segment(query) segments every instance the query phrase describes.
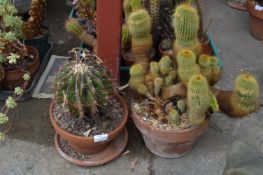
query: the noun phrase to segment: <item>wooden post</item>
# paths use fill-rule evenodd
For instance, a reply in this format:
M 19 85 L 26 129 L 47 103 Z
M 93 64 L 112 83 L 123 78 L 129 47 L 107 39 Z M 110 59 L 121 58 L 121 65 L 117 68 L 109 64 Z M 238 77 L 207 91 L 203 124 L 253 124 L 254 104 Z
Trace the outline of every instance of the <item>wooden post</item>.
M 104 62 L 107 67 L 110 71 L 112 75 L 113 81 L 115 87 L 119 85 L 120 81 L 120 73 L 119 69 L 120 63 L 121 56 L 120 58 L 121 50 L 121 34 L 122 12 L 122 0 L 97 0 L 97 54 Z

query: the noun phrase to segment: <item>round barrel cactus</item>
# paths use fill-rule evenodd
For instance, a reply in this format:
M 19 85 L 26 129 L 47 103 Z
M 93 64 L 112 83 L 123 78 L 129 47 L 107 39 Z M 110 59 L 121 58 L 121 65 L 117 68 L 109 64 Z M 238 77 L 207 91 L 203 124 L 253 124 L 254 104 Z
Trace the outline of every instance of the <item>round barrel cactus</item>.
M 99 108 L 105 106 L 110 92 L 112 92 L 112 88 L 109 73 L 102 64 L 101 60 L 98 59 L 95 55 L 88 52 L 81 52 L 81 55 L 78 55 L 79 59 L 75 59 L 66 64 L 58 73 L 55 80 L 55 97 L 57 100 L 57 102 L 62 104 L 69 109 L 70 112 L 73 116 L 82 118 L 88 116 L 95 117 L 97 113 Z M 80 54 L 79 52 L 75 54 Z

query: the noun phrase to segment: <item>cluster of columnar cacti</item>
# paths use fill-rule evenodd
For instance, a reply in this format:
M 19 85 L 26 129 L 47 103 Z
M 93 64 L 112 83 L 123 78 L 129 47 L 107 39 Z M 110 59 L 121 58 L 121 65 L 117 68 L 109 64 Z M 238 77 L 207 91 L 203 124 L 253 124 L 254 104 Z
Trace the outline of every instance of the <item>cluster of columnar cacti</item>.
M 32 0 L 31 7 L 29 13 L 30 17 L 29 17 L 28 21 L 23 24 L 23 34 L 26 39 L 33 39 L 40 36 L 44 34 L 45 31 L 41 26 L 45 18 L 46 10 L 46 0 Z
M 245 73 L 238 76 L 235 81 L 235 87 L 233 93 L 231 97 L 231 104 L 233 109 L 233 113 L 238 116 L 242 116 L 250 114 L 250 113 L 255 111 L 258 108 L 259 104 L 259 86 L 257 81 L 254 77 L 249 74 L 248 74 Z
M 193 76 L 192 76 L 189 82 L 188 87 L 187 95 L 189 114 L 189 118 L 192 124 L 196 125 L 200 125 L 205 121 L 206 117 L 206 113 L 210 105 L 210 101 L 211 101 L 209 86 L 207 81 L 205 77 L 204 78 L 201 74 L 197 74 Z
M 152 50 L 152 43 L 153 43 L 152 39 L 152 35 L 150 34 L 151 30 L 151 18 L 149 14 L 146 9 L 141 8 L 141 1 L 139 0 L 133 0 L 131 3 L 132 11 L 128 18 L 128 25 L 129 31 L 132 37 L 132 52 L 134 56 L 134 60 L 135 62 L 140 64 L 145 68 L 147 69 L 149 65 L 150 59 L 149 61 L 150 54 Z
M 201 45 L 198 39 L 199 21 L 199 17 L 196 9 L 189 3 L 183 3 L 176 8 L 173 17 L 174 17 L 173 22 L 173 26 L 175 31 L 176 39 L 173 50 L 175 54 L 181 51 L 182 49 L 187 48 L 194 52 L 195 55 L 199 56 L 201 53 Z
M 81 25 L 78 21 L 78 20 L 71 18 L 67 20 L 65 24 L 65 27 L 67 31 L 73 34 L 86 44 L 94 48 L 96 47 L 96 39 L 90 34 L 86 31 L 85 27 Z
M 187 105 L 182 102 L 177 102 L 178 104 L 174 106 L 172 105 L 169 106 L 164 113 L 163 108 L 166 98 L 163 97 L 163 92 L 168 88 L 176 84 L 177 78 L 177 72 L 172 67 L 172 62 L 170 58 L 164 55 L 159 62 L 152 61 L 150 64 L 150 68 L 148 72 L 139 64 L 135 64 L 131 67 L 130 72 L 130 77 L 129 84 L 130 88 L 134 90 L 140 94 L 145 96 L 149 99 L 154 102 L 154 109 L 155 113 L 160 121 L 162 121 L 165 119 L 170 123 L 177 124 L 182 113 L 186 112 L 185 107 Z
M 96 116 L 99 107 L 103 107 L 106 104 L 109 94 L 112 90 L 109 73 L 102 64 L 101 60 L 100 60 L 92 53 L 85 49 L 81 52 L 76 52 L 75 58 L 64 66 L 58 73 L 55 80 L 55 96 L 58 102 L 67 107 L 73 116 L 82 118 L 86 116 L 89 117 L 89 116 L 94 117 Z

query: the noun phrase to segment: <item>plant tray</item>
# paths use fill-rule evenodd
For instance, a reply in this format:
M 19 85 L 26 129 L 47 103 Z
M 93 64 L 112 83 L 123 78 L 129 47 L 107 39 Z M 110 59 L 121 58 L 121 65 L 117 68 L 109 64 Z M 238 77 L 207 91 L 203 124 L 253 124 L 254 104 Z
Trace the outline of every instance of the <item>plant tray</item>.
M 45 69 L 45 68 L 49 61 L 51 52 L 53 48 L 53 44 L 51 41 L 49 44 L 49 48 L 45 55 L 42 59 L 40 58 L 43 61 L 40 64 L 39 68 L 35 75 L 29 88 L 25 90 L 24 94 L 20 97 L 18 101 L 25 101 L 31 98 L 32 96 L 33 91 L 36 86 L 37 85 L 40 78 L 42 74 Z M 8 97 L 13 95 L 15 93 L 12 91 L 8 91 L 4 90 L 6 91 L 0 91 L 0 100 L 3 101 L 7 99 Z

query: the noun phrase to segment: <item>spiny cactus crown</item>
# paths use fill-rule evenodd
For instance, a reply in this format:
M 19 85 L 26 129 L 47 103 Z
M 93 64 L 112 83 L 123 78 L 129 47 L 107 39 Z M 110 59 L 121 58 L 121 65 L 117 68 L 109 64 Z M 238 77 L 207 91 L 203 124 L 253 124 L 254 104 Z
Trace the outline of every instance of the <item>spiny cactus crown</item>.
M 253 104 L 258 102 L 259 96 L 259 86 L 257 81 L 254 77 L 249 74 L 245 73 L 243 73 L 236 78 L 235 83 L 235 90 L 234 88 L 235 95 L 241 103 L 248 105 Z
M 211 60 L 209 55 L 204 55 L 204 54 L 200 56 L 198 60 L 198 64 L 202 67 L 210 67 L 211 63 Z
M 109 73 L 102 64 L 102 63 L 96 56 L 85 49 L 85 50 L 80 53 L 78 53 L 77 57 L 85 56 L 85 59 L 73 60 L 65 65 L 58 73 L 55 80 L 55 96 L 58 103 L 61 103 L 69 109 L 70 113 L 76 117 L 82 118 L 88 116 L 95 117 L 98 111 L 98 107 L 102 107 L 106 104 L 109 94 L 112 90 Z

